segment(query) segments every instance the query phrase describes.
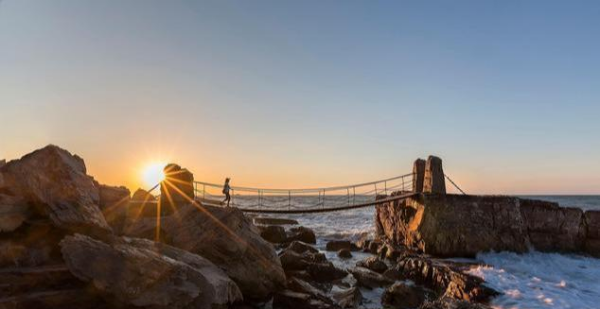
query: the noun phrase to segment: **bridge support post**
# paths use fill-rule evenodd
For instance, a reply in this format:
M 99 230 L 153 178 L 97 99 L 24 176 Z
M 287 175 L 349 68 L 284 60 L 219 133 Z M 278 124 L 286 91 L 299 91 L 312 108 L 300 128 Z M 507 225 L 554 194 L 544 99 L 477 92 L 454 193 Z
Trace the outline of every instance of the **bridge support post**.
M 445 175 L 443 170 L 441 158 L 434 156 L 429 156 L 425 166 L 425 173 L 423 185 L 423 192 L 428 193 L 446 194 L 445 179 Z
M 412 190 L 417 193 L 422 193 L 424 184 L 425 174 L 426 161 L 422 159 L 418 159 L 414 161 L 413 168 Z

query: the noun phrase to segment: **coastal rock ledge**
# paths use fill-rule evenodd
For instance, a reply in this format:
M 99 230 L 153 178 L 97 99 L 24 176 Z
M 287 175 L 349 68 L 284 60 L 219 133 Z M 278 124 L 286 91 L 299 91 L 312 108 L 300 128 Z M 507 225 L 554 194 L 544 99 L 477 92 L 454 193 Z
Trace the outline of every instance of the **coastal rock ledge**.
M 558 203 L 504 196 L 480 196 L 424 193 L 405 200 L 385 203 L 377 207 L 375 218 L 377 232 L 393 244 L 405 246 L 420 252 L 442 257 L 473 257 L 479 252 L 498 251 L 527 252 L 530 248 L 544 252 L 568 252 L 588 254 L 600 257 L 600 211 L 584 211 L 578 208 L 559 207 Z

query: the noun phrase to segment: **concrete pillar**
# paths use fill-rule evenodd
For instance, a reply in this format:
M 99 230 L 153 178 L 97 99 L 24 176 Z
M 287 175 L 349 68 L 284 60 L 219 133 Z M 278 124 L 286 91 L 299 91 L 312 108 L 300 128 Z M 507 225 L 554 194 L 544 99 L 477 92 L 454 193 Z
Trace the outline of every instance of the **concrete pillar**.
M 186 169 L 181 168 L 178 164 L 169 164 L 164 168 L 165 180 L 161 184 L 161 201 L 162 207 L 161 212 L 168 212 L 171 210 L 175 209 L 179 206 L 191 203 L 194 198 L 194 181 L 193 174 Z M 171 207 L 163 207 L 165 206 L 173 206 Z M 172 209 L 165 209 L 170 208 Z
M 438 157 L 433 156 L 429 156 L 425 168 L 425 172 L 423 188 L 423 192 L 427 193 L 431 193 L 446 194 L 445 180 L 445 176 L 443 170 L 442 164 L 442 160 Z
M 414 192 L 421 193 L 423 192 L 423 189 L 425 173 L 426 161 L 422 159 L 416 159 L 413 165 L 413 178 L 412 187 Z

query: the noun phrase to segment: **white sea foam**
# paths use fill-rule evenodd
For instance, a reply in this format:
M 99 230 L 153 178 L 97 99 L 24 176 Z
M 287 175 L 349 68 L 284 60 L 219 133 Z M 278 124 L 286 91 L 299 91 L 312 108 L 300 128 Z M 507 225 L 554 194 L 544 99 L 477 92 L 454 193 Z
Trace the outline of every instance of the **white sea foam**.
M 471 270 L 470 273 L 481 277 L 486 281 L 489 286 L 505 294 L 496 298 L 492 302 L 494 308 L 503 309 L 523 308 L 532 309 L 544 308 L 563 309 L 569 308 L 578 309 L 600 309 L 600 259 L 572 255 L 532 252 L 527 254 L 503 253 L 487 253 L 478 255 L 478 260 L 491 266 L 482 266 Z

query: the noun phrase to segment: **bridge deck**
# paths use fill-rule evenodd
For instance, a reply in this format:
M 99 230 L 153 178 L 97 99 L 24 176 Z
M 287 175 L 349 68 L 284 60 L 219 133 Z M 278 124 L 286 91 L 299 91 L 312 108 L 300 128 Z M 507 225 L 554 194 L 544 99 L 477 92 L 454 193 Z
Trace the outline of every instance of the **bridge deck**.
M 316 213 L 320 213 L 355 209 L 369 207 L 388 202 L 396 201 L 412 197 L 417 195 L 420 193 L 411 192 L 406 193 L 386 198 L 364 203 L 353 205 L 333 207 L 323 208 L 294 209 L 272 209 L 246 208 L 242 208 L 238 207 L 238 209 L 244 212 L 251 213 L 285 214 L 295 214 Z M 212 206 L 217 206 L 224 207 L 219 201 L 214 201 L 214 203 L 210 200 L 205 200 L 201 203 Z

